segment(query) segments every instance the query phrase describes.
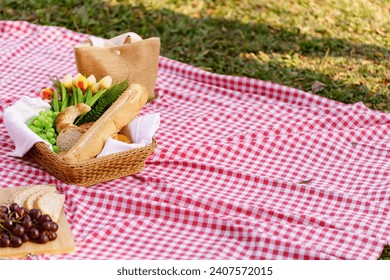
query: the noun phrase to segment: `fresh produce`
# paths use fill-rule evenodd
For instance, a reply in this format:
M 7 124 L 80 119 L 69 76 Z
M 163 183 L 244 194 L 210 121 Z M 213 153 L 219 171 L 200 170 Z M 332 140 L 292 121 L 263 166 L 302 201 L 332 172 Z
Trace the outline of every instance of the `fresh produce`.
M 20 206 L 16 203 L 12 203 L 8 206 L 0 206 L 0 247 L 20 247 L 23 243 L 31 241 L 35 243 L 44 244 L 57 238 L 57 232 L 59 227 L 57 223 L 52 221 L 50 216 L 42 213 L 40 209 L 34 208 L 28 210 L 25 208 Z
M 42 98 L 50 100 L 53 111 L 58 112 L 64 111 L 67 107 L 75 105 L 79 103 L 84 103 L 91 107 L 112 85 L 112 79 L 110 75 L 103 78 L 98 82 L 96 82 L 96 78 L 92 75 L 87 78 L 79 73 L 74 77 L 68 74 L 61 80 L 51 78 L 54 88 L 55 89 L 42 89 Z
M 107 91 L 97 102 L 90 105 L 87 102 L 86 104 L 90 106 L 91 110 L 77 119 L 75 123 L 76 125 L 80 125 L 89 122 L 93 122 L 98 120 L 103 114 L 121 95 L 128 88 L 129 84 L 127 80 L 114 85 L 107 90 Z
M 119 97 L 129 86 L 128 79 L 114 85 L 111 76 L 106 76 L 97 82 L 95 76 L 91 75 L 87 78 L 79 73 L 74 77 L 68 74 L 61 80 L 51 78 L 54 88 L 46 88 L 41 91 L 42 98 L 48 100 L 54 112 L 62 112 L 67 108 L 82 103 L 87 105 L 92 108 L 91 112 L 84 114 L 77 119 L 75 123 L 77 126 L 87 122 L 96 121 Z
M 52 146 L 54 152 L 58 153 L 58 147 L 56 146 L 56 142 L 57 134 L 55 129 L 56 119 L 58 112 L 55 112 L 49 109 L 49 110 L 39 112 L 39 115 L 27 121 L 26 125 L 35 133 L 44 140 L 48 141 Z
M 63 112 L 69 107 L 74 107 L 78 104 L 83 104 L 93 108 L 91 114 L 82 114 L 77 120 L 77 126 L 87 122 L 92 119 L 97 120 L 108 108 L 128 87 L 128 81 L 126 80 L 121 83 L 113 85 L 111 76 L 106 76 L 97 82 L 95 77 L 92 75 L 87 78 L 79 73 L 73 77 L 67 73 L 62 80 L 50 78 L 53 84 L 53 88 L 46 88 L 41 90 L 41 95 L 43 99 L 48 100 L 51 106 L 50 110 L 40 112 L 39 115 L 27 121 L 26 125 L 35 133 L 43 139 L 49 142 L 52 146 L 55 153 L 59 152 L 57 145 L 57 138 L 59 131 L 57 131 L 56 120 L 58 114 Z

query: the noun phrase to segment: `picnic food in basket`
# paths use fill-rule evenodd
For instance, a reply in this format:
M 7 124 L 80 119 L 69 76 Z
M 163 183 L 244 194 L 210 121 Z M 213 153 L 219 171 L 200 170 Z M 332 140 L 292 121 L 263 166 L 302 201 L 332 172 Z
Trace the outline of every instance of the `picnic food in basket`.
M 53 80 L 54 89 L 44 89 L 41 94 L 47 101 L 37 98 L 23 97 L 5 110 L 4 123 L 15 144 L 15 150 L 9 155 L 30 158 L 35 161 L 49 173 L 65 183 L 87 186 L 135 174 L 144 169 L 146 160 L 153 152 L 157 145 L 153 136 L 159 125 L 159 113 L 146 116 L 136 116 L 147 102 L 147 92 L 144 86 L 140 84 L 129 84 L 127 80 L 113 85 L 108 77 L 94 83 L 93 77 L 86 78 L 80 74 L 73 78 L 69 74 L 65 80 Z
M 79 73 L 73 78 L 69 75 L 65 76 L 61 82 L 57 79 L 52 79 L 55 89 L 42 89 L 42 95 L 45 99 L 49 99 L 52 108 L 29 121 L 27 125 L 42 138 L 53 145 L 53 151 L 59 154 L 64 161 L 70 163 L 93 158 L 98 155 L 109 137 L 123 141 L 130 142 L 125 136 L 117 136 L 121 129 L 133 120 L 148 100 L 148 94 L 145 87 L 139 84 L 133 84 L 129 86 L 127 80 L 112 86 L 111 76 L 107 76 L 97 82 L 93 75 L 87 78 Z
M 92 106 L 97 103 L 93 110 L 98 109 L 98 113 L 94 112 L 89 115 L 89 119 L 93 118 L 97 119 L 102 111 L 107 109 L 112 103 L 128 86 L 127 80 L 112 86 L 112 79 L 109 75 L 96 82 L 96 78 L 92 75 L 87 78 L 79 73 L 74 78 L 68 74 L 64 76 L 62 82 L 57 79 L 52 79 L 54 88 L 46 88 L 41 91 L 42 98 L 49 101 L 51 106 L 50 110 L 40 112 L 39 115 L 31 119 L 26 123 L 30 129 L 43 139 L 48 141 L 53 147 L 53 151 L 58 153 L 57 141 L 58 133 L 67 128 L 76 127 L 73 123 L 77 117 L 90 111 Z M 108 100 L 107 96 L 113 99 Z

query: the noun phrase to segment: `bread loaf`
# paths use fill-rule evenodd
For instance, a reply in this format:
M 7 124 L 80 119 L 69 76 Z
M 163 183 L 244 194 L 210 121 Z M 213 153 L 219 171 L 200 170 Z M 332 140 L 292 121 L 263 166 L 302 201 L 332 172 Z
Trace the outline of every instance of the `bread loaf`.
M 126 135 L 119 133 L 117 135 L 113 136 L 113 139 L 126 143 L 130 144 L 133 143 Z
M 71 149 L 71 148 L 78 140 L 93 124 L 93 122 L 89 122 L 78 126 L 71 126 L 66 129 L 65 129 L 58 134 L 57 139 L 57 145 L 59 149 L 60 152 L 65 152 Z
M 67 153 L 61 156 L 65 162 L 72 163 L 93 158 L 101 152 L 107 139 L 117 134 L 122 128 L 133 120 L 148 100 L 148 94 L 145 87 L 139 84 L 132 84 L 110 107 L 80 138 Z
M 78 104 L 71 106 L 67 107 L 64 111 L 59 113 L 56 119 L 56 129 L 59 133 L 71 127 L 76 127 L 73 123 L 77 117 L 85 113 L 90 111 L 92 109 L 86 104 L 82 103 L 78 103 Z

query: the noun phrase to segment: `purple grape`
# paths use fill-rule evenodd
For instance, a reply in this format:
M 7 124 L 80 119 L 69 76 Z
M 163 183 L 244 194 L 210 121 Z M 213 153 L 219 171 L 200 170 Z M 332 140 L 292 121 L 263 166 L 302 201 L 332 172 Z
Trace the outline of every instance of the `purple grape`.
M 14 228 L 12 233 L 16 236 L 20 237 L 24 235 L 25 231 L 25 228 L 19 224 L 16 224 Z
M 52 231 L 48 231 L 50 232 L 47 232 L 47 234 L 49 238 L 50 241 L 52 241 L 56 239 L 57 237 L 57 233 Z
M 39 230 L 35 227 L 31 228 L 28 232 L 28 234 L 29 238 L 34 239 L 38 238 L 40 234 Z
M 51 228 L 51 222 L 50 221 L 46 221 L 42 223 L 42 228 L 45 230 L 50 230 Z
M 55 222 L 51 222 L 50 231 L 55 232 L 57 232 L 59 227 L 57 223 Z
M 1 240 L 0 241 L 0 247 L 9 247 L 11 244 L 10 238 L 7 236 L 3 236 Z
M 23 242 L 27 242 L 30 241 L 30 236 L 29 238 L 27 233 L 26 233 L 22 235 L 22 240 Z
M 0 205 L 0 213 L 8 213 L 9 210 L 7 206 L 2 205 L 1 207 Z
M 32 219 L 37 220 L 38 220 L 39 217 L 40 219 L 41 214 L 42 216 L 41 210 L 34 208 L 29 210 L 29 215 L 30 215 Z
M 32 221 L 32 219 L 30 215 L 28 214 L 27 214 L 23 217 L 23 221 Z
M 30 230 L 33 226 L 33 222 L 31 220 L 27 219 L 28 220 L 24 219 L 22 223 L 23 227 L 28 230 L 29 228 Z
M 2 224 L 5 228 L 10 229 L 12 229 L 13 225 L 13 220 L 11 218 L 7 218 L 3 220 Z
M 50 241 L 48 236 L 47 235 L 42 233 L 43 234 L 39 234 L 41 235 L 35 240 L 37 243 L 44 244 Z
M 42 215 L 38 218 L 37 222 L 41 225 L 47 221 L 50 222 L 52 221 L 49 215 L 45 214 L 43 215 Z
M 17 248 L 15 247 L 20 247 L 23 243 L 22 239 L 20 238 L 22 237 L 17 236 L 13 236 L 11 239 L 11 246 Z
M 16 212 L 19 207 L 20 206 L 16 203 L 11 203 L 9 206 L 9 210 L 12 212 Z

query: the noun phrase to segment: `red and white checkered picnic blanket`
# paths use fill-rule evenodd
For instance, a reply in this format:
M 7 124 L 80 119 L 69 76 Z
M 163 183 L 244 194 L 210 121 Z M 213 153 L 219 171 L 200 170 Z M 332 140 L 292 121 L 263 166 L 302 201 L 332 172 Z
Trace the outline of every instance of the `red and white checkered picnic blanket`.
M 51 84 L 48 76 L 61 77 L 68 73 L 76 74 L 72 47 L 87 36 L 63 28 L 33 25 L 25 22 L 0 22 L 0 93 L 1 121 L 0 188 L 30 184 L 53 183 L 66 195 L 65 210 L 76 240 L 77 252 L 69 255 L 41 256 L 42 259 L 375 259 L 380 255 L 385 244 L 390 243 L 390 115 L 367 109 L 362 103 L 346 105 L 298 90 L 259 80 L 213 74 L 165 57 L 160 58 L 157 86 L 159 98 L 146 106 L 140 114 L 161 112 L 161 124 L 156 136 L 158 147 L 147 161 L 145 170 L 138 174 L 87 188 L 65 184 L 50 175 L 34 162 L 7 156 L 14 146 L 3 124 L 3 110 L 24 95 L 36 97 L 40 89 Z

